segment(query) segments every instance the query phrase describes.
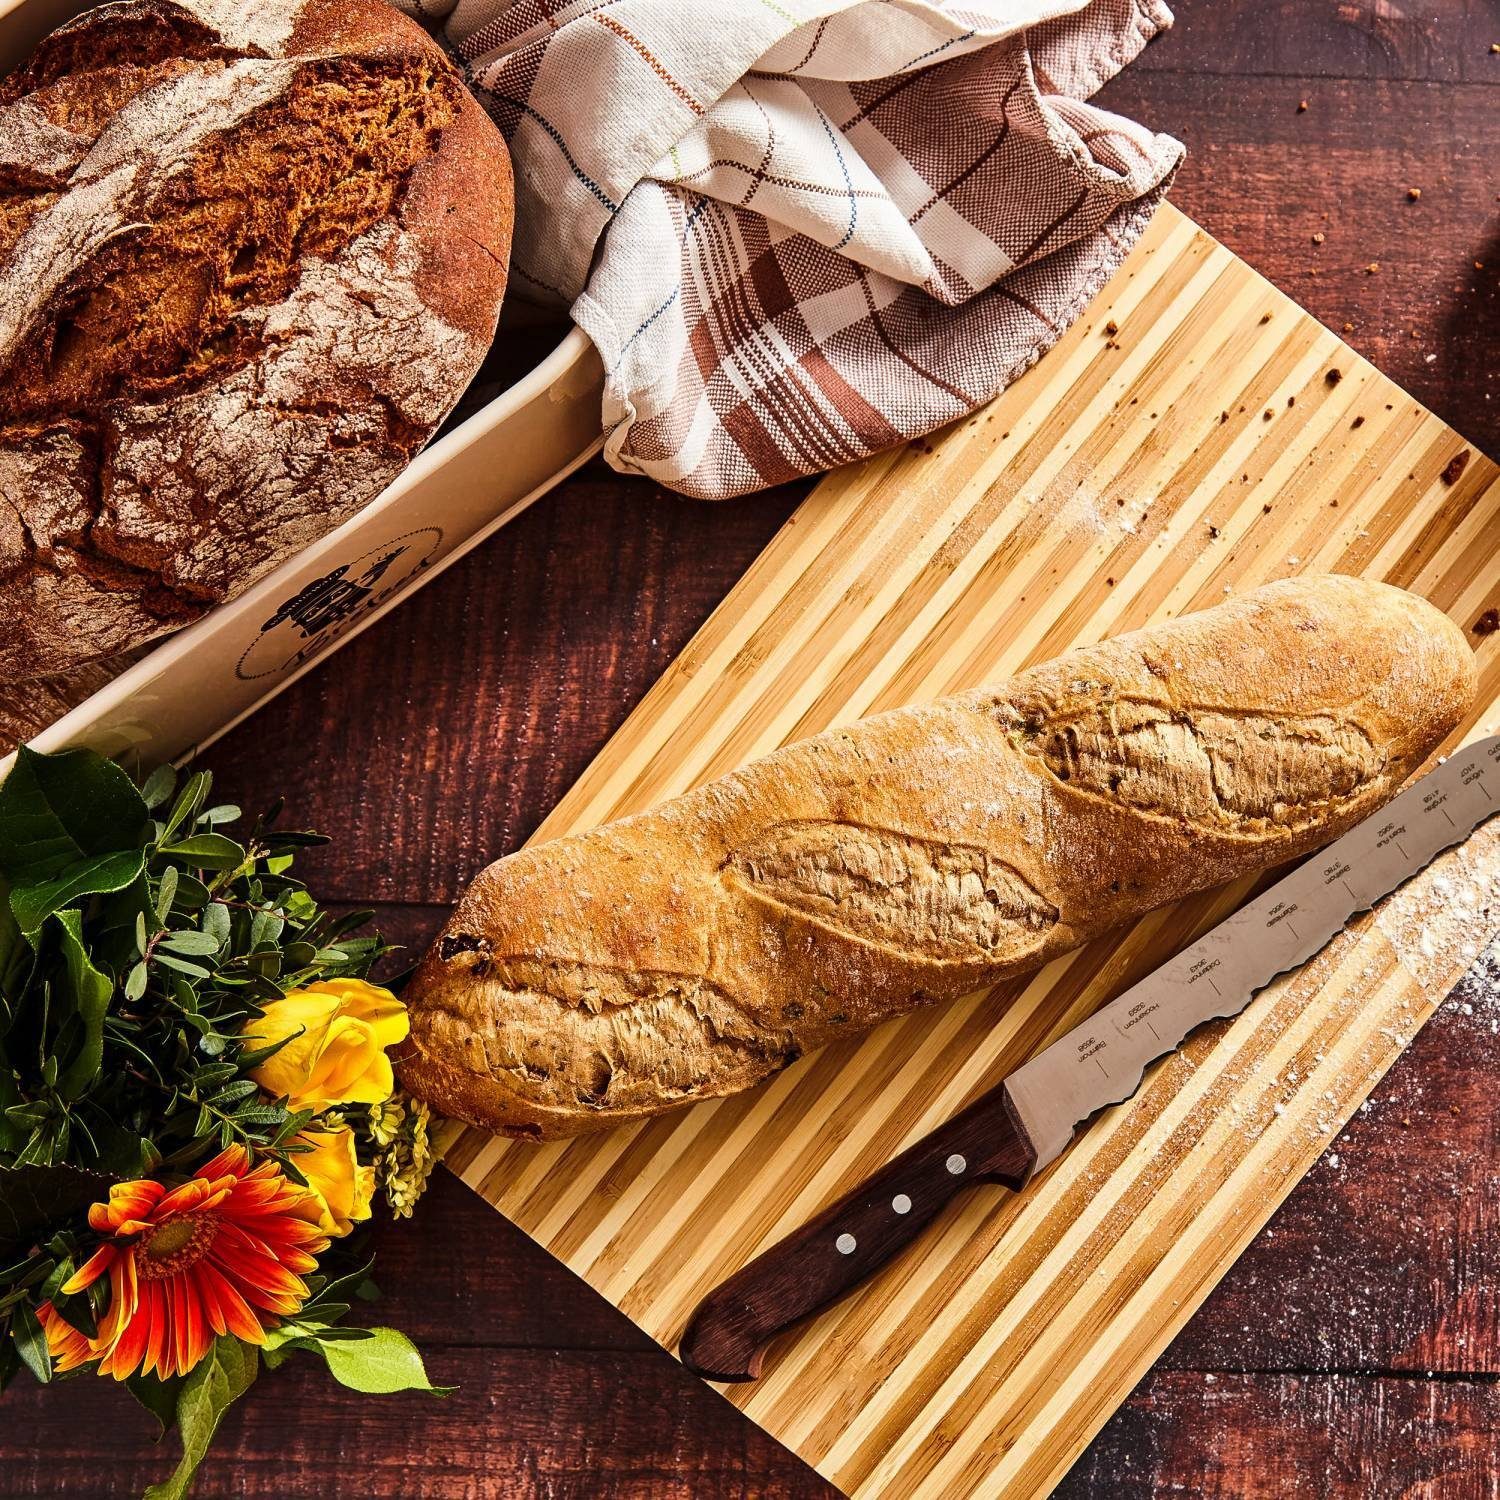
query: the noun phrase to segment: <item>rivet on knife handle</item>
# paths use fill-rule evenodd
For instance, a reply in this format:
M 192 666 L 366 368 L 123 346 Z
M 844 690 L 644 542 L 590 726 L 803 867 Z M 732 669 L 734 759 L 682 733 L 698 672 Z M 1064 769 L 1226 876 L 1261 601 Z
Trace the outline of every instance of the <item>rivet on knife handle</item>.
M 1036 1152 L 1001 1085 L 865 1180 L 856 1190 L 721 1284 L 699 1307 L 680 1343 L 679 1354 L 688 1368 L 707 1379 L 724 1382 L 756 1379 L 765 1348 L 775 1337 L 835 1301 L 884 1266 L 916 1238 L 958 1193 L 975 1182 L 998 1182 L 1017 1191 L 1027 1182 L 1036 1163 Z
M 775 1245 L 708 1295 L 690 1323 L 678 1349 L 686 1366 L 710 1380 L 737 1381 L 756 1378 L 765 1348 L 774 1337 L 841 1297 L 904 1249 L 965 1184 L 997 1180 L 1016 1191 L 1066 1149 L 1078 1126 L 1100 1110 L 1130 1098 L 1152 1062 L 1170 1053 L 1203 1021 L 1238 1014 L 1262 986 L 1314 955 L 1341 927 L 1500 810 L 1500 736 L 1491 736 L 1462 750 L 1008 1076 L 1005 1081 L 881 1170 L 820 1217 Z

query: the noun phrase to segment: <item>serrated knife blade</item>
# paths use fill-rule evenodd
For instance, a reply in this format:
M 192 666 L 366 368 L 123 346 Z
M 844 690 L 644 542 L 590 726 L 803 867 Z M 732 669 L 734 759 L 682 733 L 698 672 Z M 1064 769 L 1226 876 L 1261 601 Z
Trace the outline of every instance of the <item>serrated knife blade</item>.
M 1491 736 L 1460 751 L 1013 1072 L 998 1086 L 907 1150 L 808 1224 L 773 1246 L 711 1292 L 698 1307 L 678 1347 L 685 1365 L 717 1382 L 754 1379 L 769 1341 L 850 1291 L 908 1246 L 956 1194 L 975 1182 L 998 1182 L 1017 1192 L 1067 1148 L 1081 1123 L 1134 1095 L 1151 1063 L 1170 1054 L 1205 1021 L 1237 1015 L 1271 980 L 1311 959 L 1356 914 L 1368 909 L 1500 810 L 1500 736 Z

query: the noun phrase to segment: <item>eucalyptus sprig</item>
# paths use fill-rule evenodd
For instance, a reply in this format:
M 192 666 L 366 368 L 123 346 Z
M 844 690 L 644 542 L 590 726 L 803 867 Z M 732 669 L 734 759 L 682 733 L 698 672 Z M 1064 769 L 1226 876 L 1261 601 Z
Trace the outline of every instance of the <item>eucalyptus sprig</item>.
M 0 1167 L 76 1165 L 114 1175 L 141 1175 L 165 1163 L 178 1170 L 236 1141 L 276 1155 L 311 1116 L 265 1099 L 244 1075 L 276 1049 L 256 1048 L 241 1035 L 264 1003 L 322 978 L 363 977 L 385 948 L 378 937 L 354 935 L 371 913 L 327 914 L 289 872 L 298 849 L 325 841 L 320 835 L 276 829 L 277 806 L 236 837 L 239 808 L 211 802 L 212 777 L 202 770 L 179 780 L 169 766 L 154 772 L 140 789 L 114 764 L 82 750 L 48 757 L 23 749 L 0 794 L 0 996 Z

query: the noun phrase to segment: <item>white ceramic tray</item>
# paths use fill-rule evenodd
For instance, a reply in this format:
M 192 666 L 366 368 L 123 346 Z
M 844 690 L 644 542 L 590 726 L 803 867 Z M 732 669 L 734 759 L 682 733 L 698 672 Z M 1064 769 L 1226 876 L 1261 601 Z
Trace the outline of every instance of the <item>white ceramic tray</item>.
M 31 741 L 40 750 L 85 743 L 111 755 L 134 749 L 148 765 L 208 743 L 300 676 L 315 660 L 349 639 L 552 487 L 599 449 L 602 369 L 591 343 L 574 328 L 535 368 L 421 453 L 395 481 L 359 513 L 231 601 L 162 643 Z M 0 0 L 0 73 L 22 61 L 42 35 L 90 6 L 77 0 Z

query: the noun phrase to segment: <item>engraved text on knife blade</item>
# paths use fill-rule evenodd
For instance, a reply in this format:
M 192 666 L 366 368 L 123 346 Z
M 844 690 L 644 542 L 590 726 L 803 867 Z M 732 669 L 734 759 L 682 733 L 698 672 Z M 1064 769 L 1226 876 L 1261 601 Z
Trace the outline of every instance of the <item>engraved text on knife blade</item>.
M 1500 735 L 1467 747 L 1305 863 L 1011 1074 L 1005 1085 L 1038 1152 L 1037 1170 L 1062 1153 L 1080 1122 L 1135 1093 L 1149 1064 L 1173 1052 L 1192 1031 L 1208 1020 L 1236 1015 L 1272 979 L 1312 957 L 1356 914 L 1371 906 L 1500 809 Z

